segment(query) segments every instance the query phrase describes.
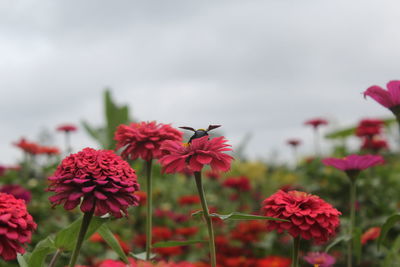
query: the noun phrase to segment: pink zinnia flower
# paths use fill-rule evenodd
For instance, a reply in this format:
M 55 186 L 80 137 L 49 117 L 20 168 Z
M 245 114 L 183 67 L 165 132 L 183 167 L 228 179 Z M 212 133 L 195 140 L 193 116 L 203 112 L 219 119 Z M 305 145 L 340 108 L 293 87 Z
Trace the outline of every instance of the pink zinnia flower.
M 48 199 L 53 203 L 53 206 L 63 204 L 65 209 L 69 210 L 73 209 L 80 204 L 80 209 L 84 212 L 89 212 L 95 208 L 95 215 L 100 216 L 109 213 L 118 218 L 122 216 L 121 212 L 126 213 L 127 206 L 137 206 L 139 199 L 134 193 L 139 190 L 139 186 L 135 172 L 128 164 L 112 151 L 106 150 L 95 150 L 91 148 L 86 148 L 81 151 L 65 158 L 58 167 L 54 175 L 48 178 L 50 182 L 48 190 L 56 193 Z
M 310 264 L 314 266 L 316 265 L 320 267 L 330 267 L 334 265 L 336 261 L 336 259 L 332 256 L 324 252 L 309 252 L 305 257 L 304 255 L 304 260 L 308 262 Z
M 369 228 L 366 232 L 362 234 L 361 239 L 361 244 L 364 245 L 369 241 L 377 239 L 380 235 L 381 231 L 381 228 L 379 227 L 371 227 L 373 228 Z
M 61 126 L 57 127 L 57 131 L 68 132 L 72 132 L 77 131 L 77 127 L 75 125 L 69 124 L 62 124 L 64 125 L 59 125 Z
M 288 145 L 295 147 L 299 146 L 301 144 L 301 140 L 297 139 L 288 139 L 287 142 Z
M 179 142 L 168 141 L 164 142 L 160 149 L 166 154 L 159 160 L 163 167 L 164 172 L 169 173 L 181 172 L 188 166 L 192 171 L 197 172 L 201 171 L 204 166 L 209 164 L 214 171 L 221 171 L 225 172 L 229 170 L 231 165 L 232 156 L 223 153 L 227 151 L 231 151 L 230 145 L 226 144 L 227 140 L 223 137 L 217 137 L 210 140 L 208 136 L 204 136 L 204 137 L 193 139 L 191 143 L 187 144 L 183 144 Z
M 353 154 L 342 158 L 326 158 L 321 161 L 327 166 L 332 166 L 347 173 L 349 177 L 357 176 L 360 171 L 379 164 L 383 164 L 384 160 L 382 156 L 378 155 L 357 155 Z
M 314 239 L 317 244 L 325 243 L 336 234 L 336 228 L 340 225 L 339 218 L 340 212 L 329 204 L 317 196 L 303 192 L 297 191 L 293 191 L 285 192 L 280 190 L 262 202 L 262 213 L 266 216 L 289 220 L 289 222 L 273 221 L 267 222 L 267 229 L 270 231 L 275 229 L 280 233 L 287 231 L 291 236 L 296 237 L 300 236 L 307 240 Z
M 12 195 L 16 198 L 18 199 L 22 199 L 27 203 L 29 203 L 31 200 L 31 192 L 27 190 L 21 186 L 16 184 L 11 184 L 9 185 L 4 185 L 0 187 L 0 192 L 3 193 L 7 193 Z
M 167 124 L 164 124 L 153 122 L 147 122 L 133 123 L 128 126 L 126 125 L 121 125 L 118 127 L 114 138 L 117 142 L 116 150 L 117 149 L 123 148 L 122 157 L 126 159 L 130 159 L 134 160 L 138 158 L 141 158 L 146 161 L 150 161 L 152 159 L 159 159 L 162 155 L 160 147 L 165 140 L 176 141 L 182 141 L 182 132 L 181 132 Z
M 229 177 L 224 181 L 222 185 L 226 187 L 228 187 L 234 189 L 238 191 L 243 191 L 241 192 L 250 191 L 251 189 L 251 185 L 249 179 L 245 176 L 240 176 L 238 177 Z
M 0 193 L 0 257 L 6 260 L 11 260 L 15 259 L 18 253 L 24 254 L 25 250 L 23 245 L 30 242 L 32 233 L 36 228 L 37 226 L 32 217 L 28 212 L 24 201 L 16 198 L 10 194 Z
M 368 96 L 372 98 L 377 102 L 383 106 L 389 109 L 393 112 L 395 113 L 393 109 L 398 106 L 400 105 L 400 81 L 391 81 L 387 83 L 387 90 L 375 85 L 368 88 L 364 93 L 364 97 Z
M 326 125 L 328 124 L 327 120 L 320 118 L 314 118 L 309 120 L 304 123 L 306 125 L 310 125 L 314 128 L 317 128 L 322 125 Z

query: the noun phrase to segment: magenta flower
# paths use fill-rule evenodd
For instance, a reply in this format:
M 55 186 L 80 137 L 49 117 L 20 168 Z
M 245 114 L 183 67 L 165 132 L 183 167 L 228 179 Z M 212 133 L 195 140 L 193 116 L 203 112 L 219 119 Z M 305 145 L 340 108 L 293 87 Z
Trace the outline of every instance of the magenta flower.
M 326 125 L 328 124 L 327 120 L 320 118 L 313 118 L 315 119 L 311 119 L 303 123 L 306 125 L 310 125 L 314 128 L 317 128 L 322 125 Z
M 336 260 L 334 257 L 324 252 L 309 252 L 305 257 L 304 255 L 304 260 L 308 263 L 314 266 L 316 265 L 320 267 L 329 267 L 333 266 L 334 263 L 335 265 Z
M 384 160 L 382 156 L 378 155 L 357 155 L 353 154 L 345 157 L 341 159 L 339 158 L 327 158 L 321 161 L 327 166 L 331 166 L 343 171 L 358 170 L 358 171 L 363 170 L 376 165 L 385 163 L 384 162 Z
M 377 102 L 383 106 L 393 111 L 392 108 L 393 108 L 400 105 L 400 81 L 391 81 L 387 83 L 387 85 L 388 91 L 380 87 L 375 85 L 368 88 L 364 93 L 364 97 L 368 96 L 372 98 Z
M 163 171 L 166 173 L 171 173 L 182 172 L 187 166 L 191 171 L 198 172 L 206 165 L 210 165 L 212 170 L 225 172 L 229 170 L 230 168 L 233 157 L 224 153 L 231 150 L 229 147 L 231 146 L 227 144 L 227 140 L 223 137 L 217 137 L 210 140 L 208 136 L 204 136 L 204 137 L 193 139 L 191 143 L 187 144 L 183 144 L 179 142 L 167 140 L 161 145 L 161 150 L 166 154 L 159 160 L 163 167 Z

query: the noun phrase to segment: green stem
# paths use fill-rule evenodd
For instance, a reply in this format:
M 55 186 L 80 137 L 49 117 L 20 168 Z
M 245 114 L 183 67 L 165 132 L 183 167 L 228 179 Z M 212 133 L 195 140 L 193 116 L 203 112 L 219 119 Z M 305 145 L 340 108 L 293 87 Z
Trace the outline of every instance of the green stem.
M 321 152 L 320 145 L 320 140 L 318 128 L 314 128 L 314 140 L 315 152 L 315 156 L 318 157 L 319 157 Z
M 72 148 L 70 142 L 70 133 L 71 132 L 67 131 L 65 133 L 65 142 L 66 152 L 67 156 L 68 154 L 72 153 Z
M 211 266 L 214 267 L 216 266 L 216 252 L 214 240 L 214 234 L 213 230 L 211 217 L 210 217 L 203 187 L 202 182 L 201 172 L 194 172 L 194 176 L 195 178 L 196 184 L 201 202 L 203 213 L 207 226 L 209 238 L 209 247 L 211 262 Z
M 348 254 L 347 265 L 348 267 L 352 267 L 352 260 L 353 240 L 353 235 L 355 220 L 355 215 L 356 195 L 356 187 L 355 180 L 352 180 L 350 183 L 350 215 L 349 232 L 349 236 L 351 237 L 349 241 L 347 251 L 348 249 Z
M 56 252 L 53 256 L 50 262 L 48 267 L 55 267 L 55 265 L 61 253 L 61 250 L 59 249 L 58 248 Z
M 297 267 L 299 266 L 298 261 L 299 252 L 300 244 L 300 236 L 293 238 L 293 243 L 292 260 L 292 267 Z
M 69 267 L 74 267 L 78 257 L 84 238 L 89 226 L 94 213 L 94 209 L 93 207 L 92 211 L 84 213 L 83 219 L 81 225 L 81 226 L 76 244 L 69 264 Z
M 151 251 L 152 235 L 152 180 L 152 160 L 148 160 L 150 161 L 146 161 L 146 182 L 147 204 L 146 208 L 147 212 L 146 223 L 146 261 L 150 260 Z

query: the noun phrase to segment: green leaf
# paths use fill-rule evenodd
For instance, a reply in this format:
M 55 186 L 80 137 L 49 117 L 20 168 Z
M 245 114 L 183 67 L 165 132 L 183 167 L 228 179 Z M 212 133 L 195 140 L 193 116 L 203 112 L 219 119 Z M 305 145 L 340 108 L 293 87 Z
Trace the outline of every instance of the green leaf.
M 94 139 L 104 148 L 108 147 L 107 146 L 107 142 L 105 134 L 105 129 L 101 128 L 97 128 L 97 129 L 89 125 L 89 123 L 85 121 L 82 121 L 81 123 L 83 127 L 90 136 Z
M 121 124 L 125 124 L 129 122 L 129 111 L 128 106 L 120 106 L 116 105 L 111 96 L 111 92 L 108 88 L 104 93 L 105 114 L 107 122 L 107 132 L 108 148 L 112 150 L 115 146 L 114 134 L 117 127 Z
M 28 266 L 31 267 L 39 267 L 43 266 L 47 255 L 48 255 L 56 251 L 57 249 L 54 244 L 54 240 L 52 238 L 48 237 L 39 242 L 35 247 L 28 261 Z
M 129 255 L 136 259 L 146 261 L 146 252 L 143 252 L 135 254 L 131 252 L 130 254 L 129 252 Z M 156 256 L 156 254 L 151 253 L 150 256 L 150 260 L 154 259 Z
M 183 246 L 195 244 L 200 243 L 205 243 L 209 241 L 205 240 L 187 240 L 185 241 L 172 241 L 158 242 L 152 245 L 152 247 L 157 248 L 170 247 Z
M 17 260 L 20 267 L 28 267 L 28 265 L 25 259 L 22 254 L 18 253 L 17 254 Z
M 338 244 L 343 241 L 346 242 L 348 242 L 350 240 L 350 236 L 348 235 L 342 235 L 338 237 L 326 247 L 325 252 L 328 253 L 330 249 Z
M 82 217 L 81 217 L 68 226 L 57 233 L 54 242 L 55 247 L 63 251 L 72 251 L 75 245 L 79 232 L 82 221 Z M 89 227 L 85 236 L 85 241 L 89 237 L 96 232 L 99 227 L 109 219 L 105 218 L 93 217 L 90 223 Z
M 210 217 L 219 218 L 222 220 L 268 220 L 279 221 L 288 222 L 288 220 L 264 216 L 254 215 L 236 212 L 234 212 L 225 215 L 214 213 L 209 214 Z M 199 217 L 197 216 L 203 215 L 203 211 L 198 211 L 193 213 L 192 214 L 193 217 Z
M 394 225 L 396 223 L 399 221 L 400 221 L 400 214 L 393 214 L 395 215 L 391 215 L 382 226 L 381 228 L 381 232 L 377 243 L 378 249 L 379 251 L 380 247 L 388 232 Z
M 358 265 L 361 261 L 362 248 L 361 239 L 362 232 L 361 228 L 357 227 L 356 227 L 353 232 L 353 240 L 352 238 L 353 246 L 353 252 L 355 256 Z
M 115 237 L 114 235 L 106 224 L 104 224 L 100 226 L 97 231 L 111 248 L 113 249 L 126 264 L 129 264 L 129 261 L 126 255 L 120 245 L 118 241 Z
M 398 236 L 391 247 L 386 256 L 383 262 L 382 267 L 388 267 L 395 266 L 399 266 L 399 261 L 400 261 L 399 257 L 398 252 L 400 249 L 400 236 Z

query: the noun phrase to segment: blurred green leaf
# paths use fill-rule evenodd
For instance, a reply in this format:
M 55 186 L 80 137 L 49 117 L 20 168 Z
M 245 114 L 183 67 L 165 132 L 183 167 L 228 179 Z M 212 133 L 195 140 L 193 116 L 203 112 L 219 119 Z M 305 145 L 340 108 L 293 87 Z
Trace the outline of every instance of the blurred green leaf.
M 214 213 L 209 214 L 210 217 L 219 218 L 222 220 L 268 220 L 279 221 L 288 222 L 288 220 L 280 219 L 271 217 L 255 215 L 248 214 L 236 212 L 234 212 L 225 215 Z M 199 211 L 192 213 L 192 217 L 197 217 L 203 215 L 203 211 Z
M 361 228 L 357 227 L 354 229 L 352 243 L 353 241 L 353 252 L 355 256 L 357 264 L 358 266 L 359 262 L 360 264 L 362 251 L 361 238 L 362 232 Z
M 339 236 L 334 240 L 326 247 L 325 252 L 328 253 L 330 249 L 337 245 L 338 244 L 343 241 L 346 242 L 348 242 L 350 240 L 350 236 L 348 235 L 342 235 L 340 236 Z
M 103 128 L 99 128 L 97 129 L 91 126 L 88 122 L 84 121 L 81 122 L 81 123 L 83 127 L 89 135 L 99 143 L 102 147 L 106 147 L 107 145 L 107 141 L 104 133 L 104 129 Z
M 399 266 L 399 261 L 400 261 L 399 257 L 400 243 L 400 236 L 398 236 L 391 247 L 386 256 L 383 262 L 382 267 L 386 267 Z
M 377 245 L 379 250 L 382 243 L 386 236 L 388 232 L 394 225 L 396 223 L 399 221 L 400 221 L 400 212 L 399 214 L 395 214 L 390 216 L 382 226 L 381 229 L 381 233 L 378 239 Z
M 205 243 L 209 241 L 205 240 L 187 240 L 185 241 L 172 241 L 158 242 L 152 245 L 152 247 L 156 248 L 171 247 L 182 246 L 195 244 L 200 243 Z
M 129 255 L 136 259 L 146 261 L 146 252 L 143 252 L 135 254 L 131 252 L 130 254 L 129 252 Z M 156 256 L 156 254 L 151 253 L 150 256 L 150 260 L 155 258 Z
M 56 248 L 64 251 L 70 251 L 74 248 L 79 232 L 82 221 L 82 216 L 80 218 L 56 234 L 56 236 L 54 240 L 54 244 Z M 90 223 L 89 227 L 85 236 L 85 241 L 89 237 L 96 232 L 99 227 L 109 219 L 105 218 L 93 217 Z
M 129 264 L 129 261 L 126 255 L 120 245 L 118 241 L 107 225 L 108 224 L 104 224 L 100 226 L 97 231 L 111 248 L 113 249 L 126 264 Z
M 17 260 L 20 267 L 28 267 L 28 265 L 25 259 L 22 254 L 18 253 L 17 254 Z
M 129 122 L 129 110 L 127 105 L 121 106 L 120 107 L 115 104 L 111 96 L 111 93 L 109 89 L 106 89 L 104 96 L 105 114 L 107 126 L 107 131 L 108 149 L 114 149 L 116 141 L 114 139 L 114 133 L 120 124 L 125 124 Z
M 51 237 L 47 237 L 39 242 L 35 247 L 28 261 L 28 266 L 31 267 L 39 267 L 43 266 L 47 255 L 48 255 L 56 251 L 57 249 L 54 244 L 54 241 Z

